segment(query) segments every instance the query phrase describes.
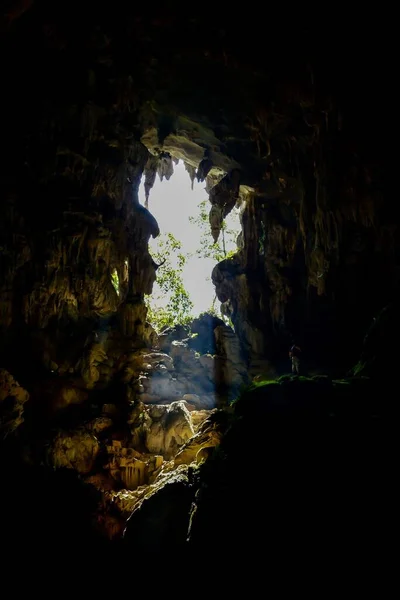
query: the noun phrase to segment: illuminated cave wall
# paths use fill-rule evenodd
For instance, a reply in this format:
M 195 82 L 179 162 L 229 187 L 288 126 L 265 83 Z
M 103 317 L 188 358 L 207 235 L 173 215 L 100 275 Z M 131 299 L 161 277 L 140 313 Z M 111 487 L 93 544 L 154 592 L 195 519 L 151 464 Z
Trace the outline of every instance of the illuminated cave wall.
M 150 342 L 142 294 L 150 292 L 155 275 L 146 240 L 159 232 L 156 221 L 138 204 L 137 191 L 143 172 L 150 191 L 155 172 L 169 175 L 173 165 L 170 155 L 185 160 L 190 176 L 208 177 L 212 228 L 217 231 L 219 218 L 233 206 L 240 188 L 246 199 L 243 215 L 243 243 L 236 257 L 217 266 L 212 275 L 219 298 L 233 321 L 249 358 L 284 356 L 292 336 L 307 347 L 310 354 L 326 363 L 340 357 L 348 365 L 358 353 L 363 332 L 374 314 L 392 297 L 397 285 L 398 237 L 394 208 L 383 202 L 383 178 L 378 122 L 369 116 L 380 95 L 368 89 L 367 67 L 349 58 L 339 73 L 329 55 L 329 43 L 316 33 L 306 38 L 294 28 L 286 50 L 266 59 L 261 27 L 245 16 L 240 28 L 242 44 L 237 44 L 238 22 L 227 28 L 199 17 L 140 18 L 132 14 L 103 13 L 101 8 L 80 10 L 78 19 L 71 3 L 36 3 L 3 27 L 2 50 L 10 57 L 3 76 L 6 86 L 1 174 L 2 197 L 0 226 L 1 248 L 0 324 L 3 332 L 1 352 L 4 364 L 20 371 L 22 353 L 26 364 L 51 369 L 51 362 L 60 362 L 59 348 L 76 353 L 92 330 L 106 325 L 135 338 L 138 345 Z M 110 280 L 115 269 L 122 284 L 119 298 Z

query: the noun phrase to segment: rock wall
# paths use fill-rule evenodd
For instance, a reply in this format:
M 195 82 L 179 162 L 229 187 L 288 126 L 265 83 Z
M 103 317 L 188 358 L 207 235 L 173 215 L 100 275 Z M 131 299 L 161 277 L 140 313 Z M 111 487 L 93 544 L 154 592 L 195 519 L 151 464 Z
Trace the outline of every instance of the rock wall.
M 266 355 L 277 359 L 293 335 L 316 357 L 324 354 L 328 363 L 347 336 L 345 362 L 352 359 L 362 332 L 374 313 L 387 303 L 398 280 L 398 233 L 393 210 L 383 203 L 382 164 L 379 154 L 379 123 L 368 121 L 371 107 L 379 106 L 376 92 L 364 95 L 368 81 L 366 67 L 359 63 L 355 74 L 352 54 L 338 75 L 327 53 L 329 46 L 317 32 L 304 36 L 301 28 L 290 31 L 290 45 L 297 53 L 278 54 L 267 66 L 257 48 L 260 26 L 251 21 L 251 45 L 237 49 L 235 24 L 225 29 L 200 17 L 148 19 L 127 12 L 123 20 L 96 7 L 79 8 L 79 25 L 73 15 L 73 4 L 35 3 L 3 29 L 2 52 L 13 56 L 4 73 L 8 91 L 4 112 L 8 117 L 3 137 L 7 152 L 2 164 L 0 323 L 4 331 L 16 330 L 30 342 L 34 330 L 48 333 L 46 344 L 58 343 L 61 329 L 91 326 L 119 315 L 122 332 L 145 344 L 145 310 L 141 307 L 144 292 L 150 294 L 156 271 L 146 246 L 150 235 L 156 236 L 159 228 L 148 210 L 138 204 L 137 191 L 143 172 L 148 198 L 157 172 L 168 179 L 173 173 L 173 160 L 184 159 L 190 177 L 206 181 L 210 196 L 210 226 L 215 240 L 223 218 L 237 201 L 242 202 L 242 246 L 236 258 L 217 267 L 213 276 L 219 296 L 233 320 L 247 354 L 255 361 Z M 117 273 L 121 288 L 118 295 L 110 282 L 113 273 Z M 11 335 L 2 347 L 9 357 Z M 341 53 L 347 52 L 344 35 Z

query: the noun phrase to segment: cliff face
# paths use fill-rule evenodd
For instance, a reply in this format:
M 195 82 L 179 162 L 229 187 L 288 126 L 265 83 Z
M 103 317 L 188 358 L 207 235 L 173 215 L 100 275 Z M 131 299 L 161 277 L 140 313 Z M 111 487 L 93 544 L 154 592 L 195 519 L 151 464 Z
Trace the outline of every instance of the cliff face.
M 239 385 L 245 378 L 244 363 L 254 372 L 264 360 L 280 363 L 294 337 L 316 364 L 350 367 L 359 353 L 362 337 L 373 316 L 397 294 L 399 246 L 397 208 L 383 199 L 382 137 L 379 118 L 382 99 L 376 55 L 368 51 L 367 40 L 356 40 L 364 55 L 354 52 L 352 30 L 342 30 L 340 49 L 327 32 L 300 27 L 267 27 L 251 15 L 225 16 L 222 22 L 205 17 L 139 17 L 130 10 L 106 12 L 93 3 L 30 2 L 1 21 L 4 95 L 2 138 L 0 232 L 0 354 L 5 392 L 0 396 L 7 413 L 7 435 L 21 426 L 24 411 L 28 414 L 24 441 L 35 438 L 40 451 L 28 460 L 41 462 L 46 425 L 67 407 L 75 407 L 67 431 L 53 435 L 47 459 L 53 466 L 71 468 L 96 479 L 96 489 L 110 490 L 152 483 L 160 473 L 155 456 L 173 457 L 197 430 L 187 411 L 211 410 L 216 403 L 208 399 L 216 391 L 224 398 L 226 379 Z M 217 240 L 222 220 L 236 204 L 241 207 L 242 230 L 237 255 L 216 265 L 211 276 L 225 313 L 232 318 L 241 347 L 232 357 L 238 341 L 221 343 L 233 334 L 219 328 L 216 337 L 224 348 L 216 357 L 196 357 L 184 341 L 167 346 L 170 356 L 154 357 L 154 333 L 147 322 L 143 296 L 151 293 L 157 270 L 147 248 L 149 238 L 160 234 L 157 223 L 149 210 L 138 203 L 138 187 L 143 176 L 151 209 L 151 189 L 156 175 L 170 178 L 176 159 L 184 160 L 189 177 L 205 181 L 210 198 L 210 235 Z M 179 408 L 178 433 L 170 423 L 169 408 L 159 413 L 151 405 L 183 400 L 187 403 Z M 142 498 L 115 499 L 125 517 Z M 190 459 L 212 444 L 207 442 L 187 449 Z M 120 512 L 107 530 L 121 533 Z M 120 284 L 119 294 L 113 288 L 111 277 L 116 270 Z M 194 371 L 200 382 L 195 390 L 190 376 Z M 88 407 L 94 403 L 99 409 L 92 415 Z M 134 402 L 143 408 L 132 415 Z

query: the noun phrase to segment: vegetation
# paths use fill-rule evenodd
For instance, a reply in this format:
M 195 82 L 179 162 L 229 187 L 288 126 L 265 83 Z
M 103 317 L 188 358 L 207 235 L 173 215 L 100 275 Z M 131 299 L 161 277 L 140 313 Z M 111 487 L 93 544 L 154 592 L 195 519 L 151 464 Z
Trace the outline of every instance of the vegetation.
M 209 216 L 208 212 L 209 204 L 206 199 L 198 204 L 199 212 L 197 217 L 190 217 L 189 221 L 197 226 L 202 232 L 200 241 L 200 245 L 195 254 L 200 258 L 213 260 L 217 263 L 225 259 L 230 258 L 236 253 L 237 249 L 236 238 L 237 240 L 238 231 L 232 228 L 228 228 L 227 222 L 224 220 L 222 224 L 220 240 L 214 243 L 211 236 L 210 231 Z M 213 300 L 206 312 L 220 318 L 233 327 L 232 321 L 220 312 L 216 294 Z
M 197 217 L 190 217 L 189 221 L 193 224 L 197 225 L 202 231 L 200 246 L 196 253 L 201 258 L 210 258 L 219 262 L 234 255 L 237 249 L 236 245 L 237 231 L 233 229 L 228 229 L 225 219 L 222 225 L 220 241 L 213 243 L 210 231 L 209 218 L 207 209 L 209 205 L 208 201 L 204 200 L 198 204 L 199 214 Z
M 158 332 L 165 326 L 171 326 L 179 323 L 183 325 L 187 324 L 193 317 L 192 312 L 193 304 L 183 283 L 182 272 L 187 260 L 188 256 L 181 252 L 181 243 L 170 233 L 157 237 L 157 243 L 156 250 L 152 252 L 153 257 L 156 263 L 160 265 L 157 271 L 157 281 L 160 291 L 158 295 L 147 296 L 146 301 L 148 312 L 147 319 Z M 168 297 L 167 303 L 161 301 Z
M 193 304 L 183 282 L 183 270 L 188 259 L 193 257 L 193 253 L 182 253 L 182 243 L 175 238 L 173 234 L 169 233 L 157 237 L 155 250 L 152 250 L 152 255 L 156 263 L 160 265 L 157 271 L 157 282 L 159 290 L 158 294 L 145 297 L 148 310 L 147 319 L 158 332 L 164 327 L 178 324 L 187 325 L 193 318 L 192 310 Z M 198 205 L 199 213 L 197 217 L 190 217 L 189 221 L 201 230 L 200 246 L 194 254 L 202 259 L 212 259 L 217 263 L 224 259 L 229 258 L 236 252 L 236 239 L 238 232 L 232 228 L 228 228 L 227 224 L 224 220 L 222 227 L 220 241 L 213 243 L 211 238 L 208 214 L 208 201 L 204 200 Z M 224 320 L 229 321 L 217 308 L 217 297 L 215 296 L 207 312 Z

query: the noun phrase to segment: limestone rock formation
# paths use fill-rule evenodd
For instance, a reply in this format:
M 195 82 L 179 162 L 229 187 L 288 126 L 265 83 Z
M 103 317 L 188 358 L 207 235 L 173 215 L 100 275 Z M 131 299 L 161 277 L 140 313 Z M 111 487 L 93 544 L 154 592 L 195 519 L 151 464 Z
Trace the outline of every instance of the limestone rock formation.
M 162 331 L 158 337 L 159 344 L 161 350 L 165 352 L 169 352 L 171 345 L 173 341 L 181 341 L 188 337 L 188 332 L 187 328 L 181 325 L 177 325 L 173 327 L 166 328 Z
M 9 372 L 4 369 L 0 369 L 0 437 L 4 437 L 15 431 L 24 421 L 23 413 L 25 404 L 29 398 L 29 393 L 23 388 L 19 384 Z
M 158 172 L 161 182 L 164 177 L 169 180 L 173 173 L 173 163 L 171 155 L 167 152 L 162 152 L 159 157 L 158 168 Z
M 179 447 L 189 440 L 193 436 L 194 432 L 190 414 L 185 406 L 184 402 L 174 402 L 169 405 L 150 406 L 147 412 L 149 419 L 144 430 L 145 440 L 145 445 L 148 451 L 154 454 L 160 454 L 166 458 L 170 458 L 175 455 Z
M 156 156 L 150 155 L 147 162 L 145 166 L 144 173 L 145 180 L 144 184 L 146 203 L 145 205 L 147 209 L 149 200 L 150 192 L 154 184 L 157 172 L 158 163 L 158 159 Z
M 239 170 L 235 169 L 224 177 L 221 181 L 211 188 L 209 198 L 210 202 L 212 206 L 209 217 L 212 235 L 214 242 L 218 241 L 219 235 L 222 225 L 223 220 L 231 211 L 237 202 L 239 194 L 240 172 Z
M 196 177 L 199 182 L 203 182 L 207 177 L 213 165 L 213 163 L 210 157 L 209 156 L 209 152 L 205 150 L 204 156 L 198 167 L 196 174 Z
M 214 412 L 202 422 L 196 434 L 179 450 L 174 459 L 174 465 L 189 464 L 193 462 L 198 463 L 207 458 L 208 454 L 205 450 L 210 450 L 218 445 L 221 441 L 224 428 L 221 424 L 221 420 L 218 415 Z
M 163 462 L 163 457 L 155 453 L 151 456 L 145 456 L 131 448 L 122 446 L 121 442 L 117 440 L 113 440 L 111 445 L 107 447 L 107 452 L 109 457 L 109 461 L 105 467 L 109 472 L 114 481 L 119 482 L 124 489 L 133 490 L 144 484 L 148 483 L 152 474 L 160 468 Z
M 99 443 L 96 437 L 83 428 L 69 432 L 61 431 L 56 435 L 48 451 L 48 461 L 56 468 L 64 468 L 76 470 L 79 474 L 87 474 L 92 470 L 95 461 L 100 449 Z

